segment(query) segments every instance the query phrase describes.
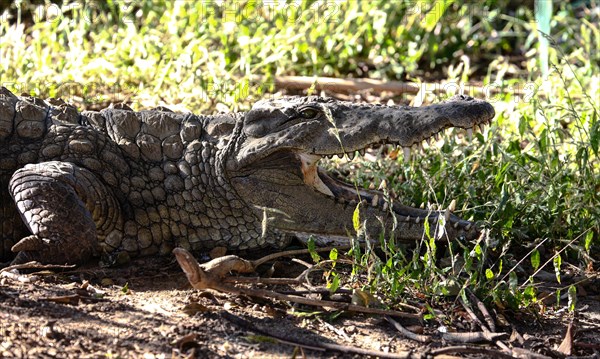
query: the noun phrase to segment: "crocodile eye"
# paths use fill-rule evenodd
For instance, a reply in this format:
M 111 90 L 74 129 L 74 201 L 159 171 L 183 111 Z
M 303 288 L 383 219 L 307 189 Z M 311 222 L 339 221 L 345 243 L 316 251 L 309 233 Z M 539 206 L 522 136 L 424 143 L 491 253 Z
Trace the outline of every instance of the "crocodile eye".
M 304 118 L 305 119 L 311 119 L 317 117 L 319 113 L 319 111 L 315 109 L 311 108 L 307 108 L 300 111 L 300 116 Z

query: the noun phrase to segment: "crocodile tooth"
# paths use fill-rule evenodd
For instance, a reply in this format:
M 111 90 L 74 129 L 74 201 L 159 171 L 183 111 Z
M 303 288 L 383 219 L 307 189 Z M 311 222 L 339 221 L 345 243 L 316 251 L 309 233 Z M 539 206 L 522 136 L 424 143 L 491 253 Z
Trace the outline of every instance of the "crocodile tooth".
M 361 149 L 360 151 L 359 149 L 359 154 L 362 156 L 364 156 L 366 152 L 366 150 L 365 149 Z
M 425 204 L 423 201 L 419 207 L 420 209 L 424 209 L 425 208 Z
M 372 181 L 369 185 L 369 190 L 374 190 L 375 188 L 375 186 L 373 182 Z
M 338 158 L 342 159 L 344 155 L 345 154 L 337 154 Z
M 403 147 L 404 157 L 404 162 L 406 163 L 410 161 L 411 148 L 409 147 Z
M 457 200 L 453 199 L 448 207 L 448 209 L 450 212 L 454 212 L 456 207 L 456 201 Z
M 415 222 L 417 224 L 421 223 L 420 222 L 420 217 L 416 217 Z
M 456 229 L 459 227 L 459 222 L 457 222 L 452 226 Z
M 388 202 L 384 202 L 382 209 L 383 207 L 383 211 L 386 211 L 388 208 Z
M 378 205 L 379 197 L 379 195 L 377 194 L 372 198 L 371 205 L 374 207 Z
M 473 136 L 473 128 L 468 128 L 467 131 L 467 136 L 470 142 L 472 140 Z
M 355 156 L 356 153 L 355 152 L 351 152 L 349 154 L 348 152 L 348 157 L 351 161 L 352 160 L 356 157 Z
M 471 228 L 471 223 L 469 223 L 465 228 L 466 231 L 469 231 Z
M 477 124 L 473 127 L 474 132 L 480 132 L 481 134 L 482 130 L 481 127 Z
M 387 188 L 387 181 L 384 179 L 383 179 L 378 188 L 379 191 L 383 190 Z
M 451 213 L 450 209 L 446 209 L 444 212 L 444 217 L 446 224 L 449 221 Z

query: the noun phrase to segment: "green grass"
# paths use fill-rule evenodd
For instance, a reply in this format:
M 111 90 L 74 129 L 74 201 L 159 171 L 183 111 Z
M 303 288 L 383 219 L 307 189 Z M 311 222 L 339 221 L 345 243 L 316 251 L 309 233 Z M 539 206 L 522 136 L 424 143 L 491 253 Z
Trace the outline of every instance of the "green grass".
M 451 243 L 438 260 L 439 245 L 424 239 L 419 251 L 407 252 L 395 245 L 387 245 L 383 258 L 355 248 L 356 265 L 350 279 L 392 303 L 419 294 L 433 301 L 441 294 L 464 294 L 461 288 L 468 288 L 499 307 L 537 307 L 536 280 L 526 280 L 538 269 L 555 272 L 598 270 L 600 201 L 599 120 L 600 99 L 600 31 L 598 15 L 575 16 L 579 11 L 562 4 L 553 14 L 549 58 L 551 66 L 547 82 L 540 78 L 536 46 L 536 25 L 532 8 L 508 6 L 509 1 L 488 1 L 476 6 L 437 2 L 418 2 L 418 9 L 393 2 L 350 2 L 318 7 L 319 3 L 308 2 L 296 7 L 269 7 L 243 2 L 225 6 L 191 1 L 170 2 L 143 0 L 124 8 L 117 2 L 77 8 L 46 5 L 39 8 L 26 1 L 10 5 L 0 22 L 0 82 L 17 93 L 26 92 L 41 96 L 59 96 L 82 107 L 97 108 L 112 102 L 127 101 L 136 109 L 166 104 L 199 112 L 225 108 L 246 110 L 253 101 L 277 90 L 271 84 L 274 75 L 335 76 L 424 81 L 479 81 L 504 90 L 491 98 L 498 114 L 491 128 L 468 142 L 449 134 L 440 148 L 427 149 L 408 165 L 399 160 L 356 163 L 351 176 L 358 186 L 378 185 L 385 179 L 389 189 L 409 204 L 431 203 L 444 207 L 456 199 L 460 216 L 481 222 L 490 234 L 475 243 Z M 412 98 L 395 97 L 395 101 L 406 102 Z M 264 82 L 252 80 L 257 75 L 264 76 Z M 428 95 L 426 102 L 438 99 Z

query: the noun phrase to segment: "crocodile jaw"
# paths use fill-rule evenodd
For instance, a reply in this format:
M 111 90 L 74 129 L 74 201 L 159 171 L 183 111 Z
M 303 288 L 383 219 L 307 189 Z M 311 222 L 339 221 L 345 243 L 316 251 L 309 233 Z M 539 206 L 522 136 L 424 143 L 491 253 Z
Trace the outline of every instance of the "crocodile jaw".
M 451 213 L 455 208 L 449 208 L 444 211 L 425 210 L 394 203 L 395 199 L 386 199 L 386 195 L 382 191 L 362 189 L 331 177 L 318 164 L 322 156 L 303 153 L 298 153 L 297 157 L 300 161 L 305 184 L 338 203 L 354 206 L 360 202 L 368 206 L 370 210 L 379 216 L 387 212 L 394 213 L 400 222 L 410 222 L 410 225 L 422 225 L 423 221 L 438 222 L 438 217 L 444 217 L 444 222 L 461 236 L 471 237 L 478 233 L 473 222 L 463 220 Z M 410 149 L 404 147 L 405 158 L 409 157 Z M 324 236 L 334 242 L 340 242 L 333 236 Z M 467 132 L 468 136 L 472 136 L 473 128 L 468 128 Z M 364 149 L 357 152 L 364 154 Z M 342 153 L 337 155 L 341 157 Z
M 348 236 L 352 231 L 354 216 L 357 208 L 370 229 L 365 231 L 374 235 L 394 231 L 396 239 L 411 241 L 421 239 L 424 233 L 424 221 L 428 221 L 431 228 L 443 228 L 433 234 L 445 233 L 451 238 L 461 237 L 472 238 L 478 234 L 472 222 L 464 221 L 450 213 L 418 209 L 405 206 L 377 191 L 358 189 L 351 185 L 332 178 L 316 165 L 321 158 L 347 155 L 352 160 L 356 151 L 362 155 L 367 148 L 383 145 L 402 145 L 406 154 L 410 148 L 451 127 L 466 129 L 469 134 L 476 127 L 490 123 L 494 116 L 494 109 L 489 103 L 467 97 L 454 98 L 446 102 L 419 108 L 360 104 L 341 102 L 331 99 L 311 96 L 304 98 L 291 97 L 257 102 L 236 126 L 237 140 L 230 143 L 226 172 L 239 196 L 262 218 L 263 228 L 274 228 L 277 232 L 306 233 L 317 236 Z

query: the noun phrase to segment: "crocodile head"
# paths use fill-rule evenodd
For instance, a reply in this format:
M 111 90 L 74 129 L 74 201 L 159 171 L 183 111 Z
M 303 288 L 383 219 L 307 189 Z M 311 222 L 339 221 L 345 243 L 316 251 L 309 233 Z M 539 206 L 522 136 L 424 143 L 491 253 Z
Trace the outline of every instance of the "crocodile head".
M 366 149 L 384 144 L 391 144 L 408 148 L 425 140 L 450 127 L 458 127 L 471 131 L 475 126 L 488 124 L 494 116 L 494 109 L 489 103 L 462 96 L 456 97 L 447 102 L 423 107 L 387 106 L 341 102 L 334 99 L 313 96 L 309 97 L 292 97 L 264 100 L 256 103 L 237 128 L 237 141 L 227 160 L 227 175 L 235 189 L 248 206 L 263 212 L 263 225 L 280 232 L 288 232 L 305 236 L 312 235 L 320 239 L 339 239 L 353 232 L 352 219 L 357 203 L 361 202 L 361 218 L 367 220 L 367 233 L 376 234 L 382 230 L 395 232 L 396 240 L 414 240 L 422 238 L 424 231 L 424 222 L 429 221 L 438 238 L 447 235 L 451 238 L 461 237 L 470 238 L 477 236 L 478 230 L 471 222 L 462 220 L 448 211 L 440 212 L 413 208 L 399 203 L 401 199 L 385 200 L 383 192 L 361 189 L 333 178 L 317 165 L 321 158 L 347 154 L 351 160 L 356 152 L 363 153 Z

